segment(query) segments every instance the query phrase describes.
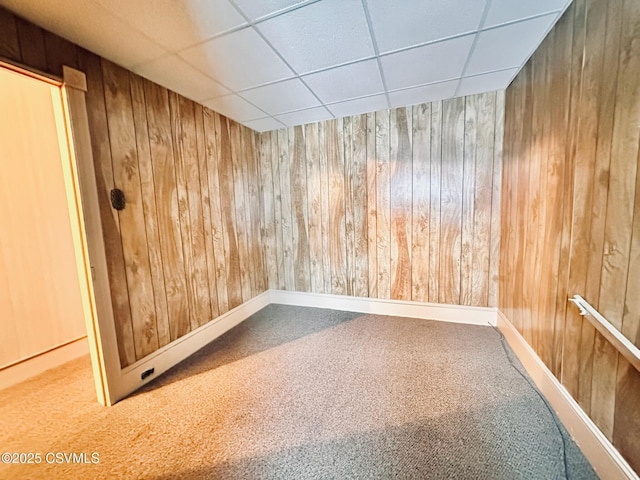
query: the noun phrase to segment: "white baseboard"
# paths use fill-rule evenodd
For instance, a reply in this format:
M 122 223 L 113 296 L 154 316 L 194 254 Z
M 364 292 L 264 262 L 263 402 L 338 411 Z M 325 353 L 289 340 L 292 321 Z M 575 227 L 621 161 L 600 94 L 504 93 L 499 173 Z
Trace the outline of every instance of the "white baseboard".
M 58 347 L 42 353 L 0 370 L 0 390 L 21 382 L 82 356 L 90 354 L 86 335 L 80 338 Z
M 280 304 L 322 308 L 374 314 L 416 318 L 487 326 L 496 324 L 497 309 L 490 307 L 478 307 L 384 299 L 345 296 L 326 294 L 310 293 L 276 290 L 270 290 L 270 302 Z
M 498 310 L 497 326 L 519 359 L 542 393 L 547 399 L 554 410 L 598 475 L 603 479 L 638 480 L 639 477 L 605 436 L 541 360 L 531 347 L 502 312 Z
M 122 370 L 120 377 L 114 387 L 114 395 L 111 404 L 123 398 L 185 359 L 212 341 L 269 304 L 269 292 L 266 291 L 206 324 L 192 331 Z M 149 373 L 143 380 L 140 375 L 153 369 L 153 373 Z

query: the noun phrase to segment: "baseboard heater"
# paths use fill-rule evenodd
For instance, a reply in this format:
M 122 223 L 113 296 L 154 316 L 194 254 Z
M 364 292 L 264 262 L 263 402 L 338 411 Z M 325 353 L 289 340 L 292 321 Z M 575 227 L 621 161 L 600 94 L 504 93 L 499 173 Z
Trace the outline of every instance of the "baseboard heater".
M 640 373 L 640 350 L 610 322 L 582 297 L 577 294 L 568 299 L 579 308 L 580 314 L 589 320 L 593 325 Z

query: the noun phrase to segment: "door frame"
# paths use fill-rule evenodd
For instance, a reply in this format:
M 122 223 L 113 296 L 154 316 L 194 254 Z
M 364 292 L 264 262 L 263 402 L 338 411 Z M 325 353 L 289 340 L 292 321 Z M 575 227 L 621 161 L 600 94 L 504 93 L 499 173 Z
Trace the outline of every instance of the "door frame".
M 0 58 L 0 68 L 4 68 L 55 86 L 59 90 L 60 104 L 53 99 L 58 133 L 64 181 L 68 204 L 84 316 L 95 387 L 98 403 L 109 407 L 118 400 L 115 390 L 120 372 L 117 342 L 102 228 L 85 95 L 87 88 L 86 75 L 82 72 L 64 65 L 62 79 Z

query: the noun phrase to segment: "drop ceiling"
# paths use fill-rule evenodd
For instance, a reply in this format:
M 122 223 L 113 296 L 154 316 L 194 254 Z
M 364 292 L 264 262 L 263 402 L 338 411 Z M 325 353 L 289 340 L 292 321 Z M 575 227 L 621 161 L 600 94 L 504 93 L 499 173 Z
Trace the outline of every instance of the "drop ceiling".
M 572 0 L 107 0 L 0 0 L 9 10 L 77 44 L 260 132 L 338 117 L 506 88 Z

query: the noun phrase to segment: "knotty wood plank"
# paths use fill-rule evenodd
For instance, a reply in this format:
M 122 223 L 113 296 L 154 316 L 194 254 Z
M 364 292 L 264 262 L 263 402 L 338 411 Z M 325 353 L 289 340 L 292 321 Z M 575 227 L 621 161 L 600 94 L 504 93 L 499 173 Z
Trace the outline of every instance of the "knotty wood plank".
M 265 264 L 268 275 L 268 288 L 273 289 L 279 289 L 278 272 L 278 267 L 275 228 L 275 199 L 273 181 L 271 132 L 264 132 L 259 134 L 260 177 L 262 181 L 262 200 L 263 212 L 261 222 L 263 232 L 262 237 L 264 245 Z
M 282 202 L 280 174 L 280 156 L 279 139 L 281 134 L 277 131 L 270 132 L 271 144 L 271 165 L 273 180 L 274 204 L 274 212 L 275 220 L 274 224 L 275 234 L 275 241 L 278 277 L 278 281 L 277 288 L 282 290 L 286 289 L 286 282 L 284 262 L 284 250 L 282 221 L 283 217 L 282 208 Z
M 343 120 L 344 171 L 344 178 L 345 232 L 346 254 L 346 295 L 354 295 L 355 275 L 355 235 L 353 203 L 354 203 L 354 179 L 353 164 L 354 144 L 352 128 L 352 120 L 354 117 L 347 116 Z
M 224 314 L 229 310 L 229 302 L 227 288 L 227 267 L 226 263 L 227 255 L 225 248 L 225 234 L 223 224 L 221 190 L 218 170 L 221 156 L 221 125 L 216 113 L 206 107 L 203 112 L 203 122 L 206 158 L 206 168 L 209 191 L 211 236 L 213 251 L 213 264 L 215 276 L 216 295 L 219 315 Z
M 220 132 L 219 154 L 217 158 L 220 189 L 221 211 L 223 220 L 224 242 L 224 248 L 226 255 L 227 293 L 229 310 L 243 303 L 243 295 L 240 269 L 242 268 L 240 261 L 238 241 L 236 235 L 236 217 L 234 173 L 232 162 L 231 141 L 229 127 L 230 120 L 223 116 L 216 114 L 216 131 Z
M 0 28 L 0 55 L 15 61 L 22 62 L 18 32 L 16 24 L 17 19 L 14 14 L 3 8 L 0 8 L 0 24 L 3 28 Z
M 174 154 L 168 91 L 152 82 L 144 82 L 144 88 L 149 135 L 151 161 L 153 170 L 157 212 L 158 232 L 167 300 L 170 340 L 175 340 L 189 331 L 189 310 L 180 226 Z
M 261 195 L 259 189 L 263 179 L 259 175 L 255 132 L 247 127 L 242 128 L 244 140 L 245 153 L 247 160 L 248 181 L 247 185 L 248 189 L 248 203 L 250 219 L 250 229 L 251 233 L 250 242 L 250 252 L 254 269 L 254 296 L 264 292 L 267 288 L 266 270 L 265 270 L 260 229 L 261 206 L 260 201 Z
M 114 183 L 105 104 L 102 69 L 99 57 L 82 50 L 80 56 L 81 67 L 86 74 L 88 88 L 86 93 L 87 111 L 91 134 L 92 153 L 95 170 L 101 219 L 106 255 L 112 304 L 120 364 L 123 368 L 135 362 L 136 358 L 132 324 L 123 253 L 120 237 L 120 226 L 117 211 L 111 208 L 109 192 L 114 188 Z
M 476 190 L 475 180 L 476 160 L 477 153 L 475 147 L 477 136 L 479 108 L 477 95 L 465 97 L 464 117 L 462 189 L 461 193 L 462 203 L 462 217 L 460 241 L 461 245 L 460 256 L 460 297 L 459 304 L 464 305 L 470 305 L 472 301 L 473 286 L 472 282 L 474 269 L 473 262 L 474 238 L 474 194 Z
M 499 268 L 501 244 L 500 234 L 501 222 L 501 208 L 503 157 L 504 133 L 505 99 L 505 93 L 502 91 L 496 93 L 493 156 L 493 168 L 491 208 L 491 246 L 489 264 L 489 280 L 487 306 L 492 307 L 498 307 L 499 303 L 498 299 L 499 291 Z
M 411 107 L 395 108 L 390 111 L 390 161 L 392 165 L 390 187 L 391 223 L 390 237 L 391 253 L 391 298 L 401 300 L 411 300 L 411 248 L 412 230 L 411 219 L 412 153 L 411 134 L 412 126 Z
M 376 176 L 377 168 L 376 153 L 375 149 L 376 145 L 376 136 L 375 113 L 367 113 L 366 118 L 366 167 L 367 189 L 367 226 L 368 292 L 368 297 L 373 298 L 377 298 L 378 293 L 377 264 L 377 180 Z
M 353 295 L 360 297 L 367 297 L 369 292 L 368 279 L 368 266 L 367 209 L 368 200 L 367 195 L 367 175 L 366 152 L 367 142 L 366 115 L 357 115 L 352 117 L 351 125 L 352 131 L 352 153 L 351 157 L 352 187 L 353 239 Z
M 391 194 L 390 190 L 391 180 L 390 151 L 390 120 L 389 109 L 375 113 L 376 131 L 377 195 L 377 223 L 376 228 L 377 242 L 377 266 L 378 298 L 387 299 L 391 298 L 391 206 L 390 202 Z
M 260 259 L 254 247 L 258 246 L 259 242 L 258 235 L 255 229 L 254 216 L 253 199 L 257 200 L 257 194 L 255 191 L 255 174 L 253 164 L 255 157 L 252 134 L 250 135 L 251 131 L 242 125 L 239 125 L 239 132 L 241 143 L 242 160 L 241 164 L 243 179 L 242 184 L 244 193 L 245 205 L 245 213 L 247 248 L 247 262 L 248 266 L 251 292 L 250 296 L 252 297 L 256 295 L 259 289 L 260 277 L 262 269 L 259 265 Z
M 158 349 L 158 337 L 156 323 L 156 316 L 146 232 L 144 226 L 144 215 L 141 196 L 140 181 L 130 89 L 129 72 L 107 61 L 102 60 L 105 89 L 105 101 L 113 167 L 114 185 L 125 192 L 126 208 L 118 212 L 121 228 L 121 236 L 125 261 L 125 269 L 129 294 L 136 359 L 143 358 Z
M 47 65 L 45 50 L 43 30 L 39 27 L 27 21 L 20 18 L 16 18 L 16 23 L 22 60 L 21 58 L 22 63 L 26 64 L 39 70 L 46 71 Z M 82 60 L 79 57 L 79 62 Z
M 428 301 L 435 303 L 439 302 L 440 280 L 440 271 L 441 197 L 442 157 L 442 128 L 443 116 L 442 101 L 431 102 L 430 143 L 430 193 L 429 216 L 429 266 Z
M 329 197 L 329 177 L 328 166 L 329 162 L 328 155 L 326 148 L 326 139 L 325 135 L 327 122 L 318 122 L 319 165 L 322 224 L 322 265 L 324 282 L 322 293 L 332 294 L 331 256 L 330 253 L 330 204 L 331 200 Z
M 412 202 L 412 240 L 411 251 L 412 259 L 411 263 L 412 295 L 412 301 L 429 302 L 430 257 L 429 253 L 430 231 L 430 198 L 431 192 L 430 188 L 431 148 L 431 104 L 423 104 L 412 106 L 412 121 L 413 129 L 412 133 L 413 153 Z
M 464 120 L 465 102 L 464 98 L 443 101 L 442 158 L 441 196 L 441 214 L 439 301 L 440 303 L 459 304 L 460 300 L 460 271 L 461 249 L 463 165 Z
M 211 207 L 212 203 L 209 185 L 209 177 L 207 167 L 207 151 L 204 124 L 204 108 L 198 104 L 194 104 L 195 124 L 195 129 L 197 153 L 198 175 L 199 180 L 202 221 L 202 239 L 204 246 L 204 250 L 203 254 L 206 267 L 208 292 L 201 291 L 201 295 L 208 294 L 210 309 L 210 316 L 209 320 L 219 316 L 219 311 L 217 287 L 216 283 L 217 281 L 214 244 L 213 239 L 213 229 L 211 219 Z
M 131 94 L 133 113 L 140 180 L 142 206 L 144 215 L 144 225 L 146 230 L 148 250 L 156 316 L 156 324 L 159 348 L 171 342 L 167 300 L 158 226 L 155 186 L 150 144 L 144 87 L 145 80 L 136 75 L 130 75 Z
M 282 220 L 281 223 L 282 233 L 284 269 L 284 285 L 286 290 L 295 290 L 295 260 L 294 255 L 292 205 L 290 182 L 290 166 L 291 162 L 290 157 L 290 131 L 286 129 L 278 130 L 279 163 L 280 177 L 280 185 Z
M 474 204 L 473 229 L 473 241 L 470 304 L 476 306 L 489 306 L 488 301 L 490 277 L 490 256 L 492 249 L 491 224 L 494 166 L 494 143 L 496 123 L 496 92 L 471 97 L 472 101 L 477 102 L 475 108 L 477 121 L 475 130 L 476 136 L 471 147 L 475 150 L 475 173 L 473 199 Z M 467 108 L 469 105 L 469 98 L 467 98 Z
M 245 190 L 244 165 L 245 161 L 243 154 L 241 131 L 241 126 L 235 121 L 229 120 L 229 125 L 231 152 L 231 162 L 234 182 L 235 227 L 238 249 L 242 297 L 242 301 L 245 302 L 252 298 L 253 289 L 250 268 L 249 245 L 249 241 L 248 237 L 250 233 L 248 223 Z
M 325 122 L 325 149 L 327 153 L 330 207 L 329 228 L 329 246 L 331 266 L 332 289 L 331 293 L 341 295 L 347 295 L 346 265 L 345 216 L 345 184 L 344 173 L 345 165 L 343 145 L 343 119 L 336 119 Z
M 301 125 L 289 129 L 290 175 L 290 184 L 291 200 L 294 278 L 296 291 L 309 291 L 310 285 L 309 249 L 308 226 L 307 199 L 306 159 L 304 129 Z
M 310 291 L 320 293 L 324 292 L 323 245 L 322 214 L 322 200 L 320 155 L 318 131 L 318 123 L 311 123 L 304 126 L 305 150 L 307 173 L 307 187 L 309 242 L 310 274 Z

